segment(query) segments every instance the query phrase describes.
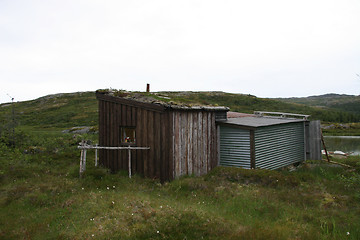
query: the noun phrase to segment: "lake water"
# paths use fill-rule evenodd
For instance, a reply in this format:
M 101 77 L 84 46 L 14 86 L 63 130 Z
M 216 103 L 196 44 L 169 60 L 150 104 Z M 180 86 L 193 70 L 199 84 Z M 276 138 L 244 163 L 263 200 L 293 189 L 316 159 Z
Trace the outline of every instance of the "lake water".
M 360 155 L 360 136 L 324 136 L 325 146 L 326 144 L 327 151 L 334 151 L 338 150 L 347 153 L 349 153 L 354 152 L 350 155 Z

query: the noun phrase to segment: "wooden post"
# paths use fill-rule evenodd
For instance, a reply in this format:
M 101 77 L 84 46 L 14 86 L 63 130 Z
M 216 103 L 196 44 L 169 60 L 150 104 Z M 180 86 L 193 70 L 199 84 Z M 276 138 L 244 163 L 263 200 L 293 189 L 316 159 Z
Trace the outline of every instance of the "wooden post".
M 330 161 L 326 148 L 323 136 L 322 131 L 321 134 L 321 139 L 323 146 L 323 147 L 325 151 L 328 162 L 330 162 Z
M 84 172 L 86 169 L 86 155 L 87 151 L 88 150 L 84 149 L 83 162 L 82 166 L 83 164 L 83 168 L 82 172 Z
M 129 167 L 128 165 L 129 171 L 129 178 L 131 178 L 131 150 L 129 146 L 128 151 L 128 163 Z
M 82 175 L 82 171 L 83 165 L 82 167 L 83 159 L 83 155 L 84 151 L 82 148 L 81 153 L 80 160 L 79 175 L 81 179 Z
M 96 144 L 95 153 L 95 166 L 98 166 L 98 148 L 97 150 L 98 144 Z

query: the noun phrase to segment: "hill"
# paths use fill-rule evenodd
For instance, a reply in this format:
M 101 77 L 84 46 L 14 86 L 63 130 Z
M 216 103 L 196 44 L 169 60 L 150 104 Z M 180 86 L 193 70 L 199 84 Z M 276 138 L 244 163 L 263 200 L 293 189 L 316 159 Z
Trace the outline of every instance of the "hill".
M 97 101 L 94 92 L 79 92 L 75 93 L 58 94 L 45 96 L 34 100 L 21 102 L 15 102 L 14 105 L 15 119 L 18 125 L 46 128 L 62 128 L 85 125 L 90 126 L 97 125 Z M 12 119 L 12 108 L 11 104 L 2 104 L 0 107 L 0 124 L 8 122 L 11 117 Z
M 233 111 L 248 113 L 252 113 L 255 111 L 270 111 L 281 112 L 296 113 L 310 115 L 312 119 L 317 119 L 328 122 L 360 122 L 360 113 L 355 113 L 343 111 L 340 109 L 330 108 L 326 109 L 321 107 L 307 105 L 294 102 L 293 103 L 284 101 L 277 99 L 259 98 L 253 95 L 235 94 L 220 92 L 163 92 L 158 94 L 163 94 L 173 100 L 176 101 L 194 103 L 218 105 L 228 107 Z
M 333 110 L 343 111 L 355 114 L 360 114 L 360 95 L 358 96 L 353 95 L 337 94 L 332 93 L 329 94 L 299 98 L 279 98 L 275 99 L 283 102 L 301 104 L 309 106 L 316 107 L 324 109 Z
M 12 107 L 14 107 L 14 117 L 17 123 L 22 126 L 45 128 L 67 128 L 75 126 L 96 126 L 98 119 L 97 113 L 98 107 L 94 92 L 79 92 L 75 93 L 59 94 L 45 96 L 34 100 L 14 103 L 14 105 L 8 104 L 4 104 L 0 105 L 0 127 L 3 127 L 10 123 L 12 118 Z M 297 102 L 288 102 L 283 99 L 272 99 L 260 98 L 250 95 L 225 93 L 223 92 L 161 92 L 149 93 L 137 92 L 139 94 L 159 100 L 177 102 L 184 104 L 193 104 L 210 105 L 227 106 L 233 111 L 248 113 L 253 113 L 253 111 L 274 111 L 304 114 L 311 115 L 313 119 L 318 119 L 329 122 L 356 122 L 360 121 L 360 114 L 341 111 L 335 108 L 329 108 L 314 106 L 320 104 L 307 105 Z M 345 101 L 342 101 L 342 105 L 346 105 Z M 352 107 L 349 104 L 348 108 Z

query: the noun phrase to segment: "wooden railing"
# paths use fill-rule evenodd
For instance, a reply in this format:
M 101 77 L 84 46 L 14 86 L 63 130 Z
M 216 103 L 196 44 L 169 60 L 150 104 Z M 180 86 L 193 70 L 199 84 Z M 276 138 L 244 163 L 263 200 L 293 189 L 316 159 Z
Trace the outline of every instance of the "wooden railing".
M 80 141 L 78 148 L 81 149 L 80 164 L 79 176 L 82 177 L 83 173 L 86 169 L 86 160 L 87 150 L 94 149 L 95 149 L 95 166 L 98 166 L 98 149 L 113 150 L 128 150 L 128 164 L 129 178 L 131 178 L 131 150 L 148 150 L 151 148 L 149 147 L 137 147 L 131 146 L 111 147 L 94 145 L 90 145 L 82 141 L 81 143 Z

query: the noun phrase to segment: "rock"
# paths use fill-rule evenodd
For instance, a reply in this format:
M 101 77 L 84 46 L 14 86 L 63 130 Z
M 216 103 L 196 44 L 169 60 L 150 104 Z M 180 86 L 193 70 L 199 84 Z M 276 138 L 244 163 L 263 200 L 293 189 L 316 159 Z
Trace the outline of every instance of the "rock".
M 322 129 L 328 130 L 326 129 L 332 129 L 336 127 L 334 126 L 336 125 L 332 124 L 327 126 L 322 126 Z

